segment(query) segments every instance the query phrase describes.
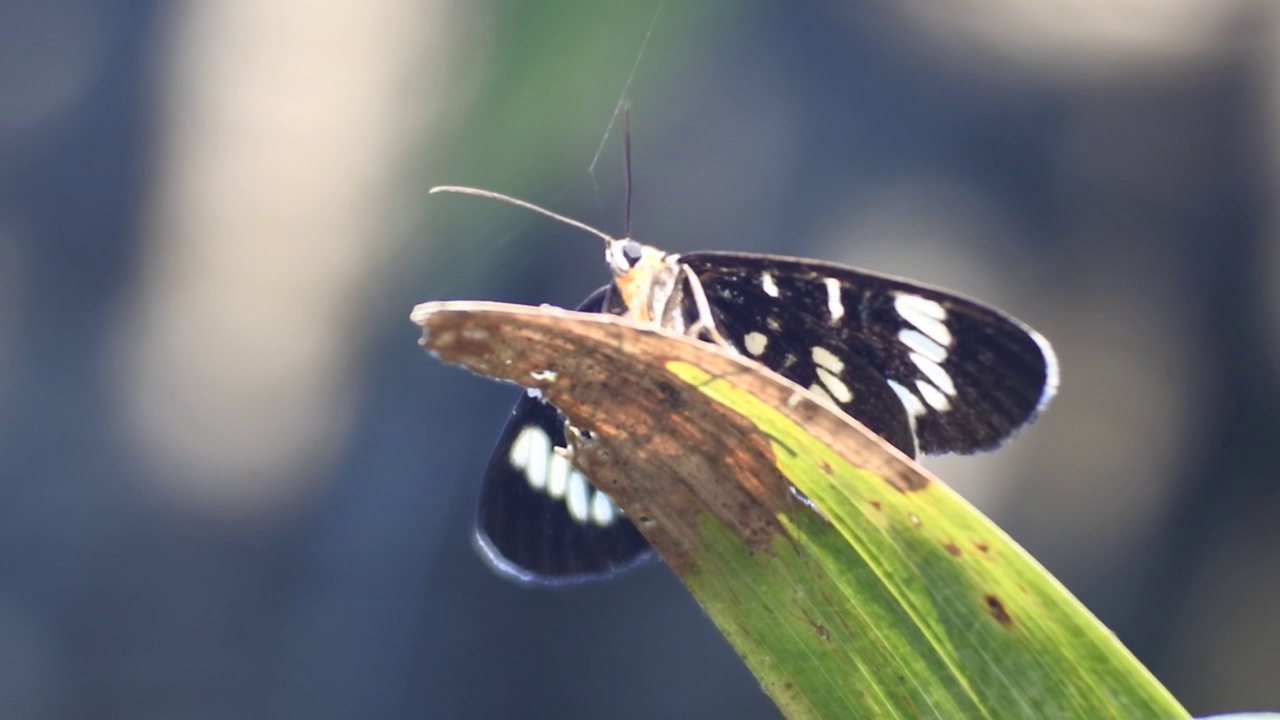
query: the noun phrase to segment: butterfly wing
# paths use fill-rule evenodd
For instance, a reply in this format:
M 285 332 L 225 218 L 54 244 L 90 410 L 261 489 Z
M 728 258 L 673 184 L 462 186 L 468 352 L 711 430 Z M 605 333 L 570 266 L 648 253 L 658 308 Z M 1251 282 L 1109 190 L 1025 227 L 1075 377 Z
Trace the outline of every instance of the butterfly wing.
M 705 252 L 681 257 L 701 282 L 719 331 L 740 350 L 796 383 L 831 397 L 842 409 L 907 454 L 971 453 L 996 448 L 1033 420 L 1055 394 L 1058 374 L 1054 353 L 1046 340 L 1021 322 L 992 307 L 937 288 L 835 264 L 763 255 Z
M 976 452 L 997 447 L 1034 419 L 1056 392 L 1058 370 L 1051 346 L 1036 332 L 999 310 L 940 289 L 835 264 L 764 255 L 707 252 L 680 257 L 702 284 L 718 331 L 739 350 L 800 385 L 828 396 L 840 407 L 908 455 Z M 539 398 L 526 394 L 518 401 L 489 462 L 482 487 L 477 529 L 477 542 L 492 565 L 504 575 L 530 583 L 561 584 L 597 579 L 621 572 L 653 556 L 652 549 L 625 516 L 554 448 L 566 447 L 563 416 Z M 618 302 L 609 285 L 590 296 L 579 311 L 620 313 Z M 697 319 L 696 305 L 686 293 L 684 312 L 688 323 Z
M 621 572 L 654 557 L 648 542 L 605 494 L 596 489 L 556 448 L 566 448 L 565 419 L 553 406 L 526 392 L 517 402 L 491 456 L 482 483 L 477 516 L 476 541 L 484 556 L 500 574 L 530 584 L 557 585 L 599 579 Z M 602 312 L 611 302 L 610 285 L 592 294 L 578 309 L 587 312 Z

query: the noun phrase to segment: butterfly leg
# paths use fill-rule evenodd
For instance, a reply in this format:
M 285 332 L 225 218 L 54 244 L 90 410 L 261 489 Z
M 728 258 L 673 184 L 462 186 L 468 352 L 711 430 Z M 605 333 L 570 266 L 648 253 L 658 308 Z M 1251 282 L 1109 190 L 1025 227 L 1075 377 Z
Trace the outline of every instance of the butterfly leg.
M 698 319 L 687 329 L 686 334 L 695 338 L 704 333 L 716 344 L 735 353 L 737 352 L 736 348 L 726 340 L 716 327 L 703 286 L 691 268 L 686 265 L 682 267 L 695 301 L 695 305 L 698 313 Z
M 556 449 L 562 451 L 567 460 L 573 461 L 576 451 L 584 447 L 592 441 L 593 437 L 589 431 L 583 430 L 575 426 L 566 419 L 564 425 L 564 433 L 566 441 L 566 447 Z

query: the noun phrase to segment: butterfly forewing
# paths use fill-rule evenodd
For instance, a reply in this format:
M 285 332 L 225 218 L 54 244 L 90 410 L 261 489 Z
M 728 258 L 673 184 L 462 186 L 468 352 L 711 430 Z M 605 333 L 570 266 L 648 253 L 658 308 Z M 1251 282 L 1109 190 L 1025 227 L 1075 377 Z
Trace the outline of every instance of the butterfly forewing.
M 565 417 L 540 398 L 525 393 L 516 404 L 490 458 L 481 487 L 477 517 L 476 540 L 485 557 L 497 571 L 521 582 L 554 585 L 598 579 L 620 572 L 654 556 L 646 540 L 605 494 L 599 492 L 556 448 L 566 449 Z M 578 309 L 587 312 L 601 312 L 611 299 L 610 286 L 593 293 Z
M 666 290 L 678 305 L 683 328 L 701 327 L 704 340 L 712 336 L 707 324 L 736 350 L 802 386 L 823 395 L 906 454 L 970 453 L 996 447 L 1032 420 L 1057 390 L 1057 364 L 1047 342 L 1020 322 L 991 307 L 936 288 L 834 264 L 775 256 L 706 252 L 665 258 L 682 264 L 678 290 Z M 558 584 L 601 578 L 629 568 L 653 555 L 646 541 L 608 497 L 596 490 L 557 448 L 565 448 L 565 418 L 539 398 L 525 394 L 517 404 L 489 462 L 481 492 L 477 537 L 492 565 L 506 575 L 527 582 Z M 628 310 L 613 284 L 592 294 L 579 310 L 626 314 Z M 636 295 L 630 302 L 665 307 L 668 297 Z M 698 308 L 698 289 L 705 296 L 710 319 Z
M 681 257 L 702 284 L 718 329 L 739 351 L 797 383 L 831 398 L 838 406 L 909 455 L 976 452 L 997 447 L 1032 420 L 1053 395 L 1057 382 L 1056 361 L 1047 342 L 1020 322 L 991 307 L 936 288 L 831 263 L 742 253 L 695 253 Z

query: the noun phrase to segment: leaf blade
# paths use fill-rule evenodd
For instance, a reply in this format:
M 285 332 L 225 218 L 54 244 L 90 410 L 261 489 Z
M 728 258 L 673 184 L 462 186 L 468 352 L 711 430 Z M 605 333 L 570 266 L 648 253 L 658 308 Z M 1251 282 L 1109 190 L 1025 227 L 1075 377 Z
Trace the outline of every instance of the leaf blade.
M 1185 711 L 1100 623 L 1007 536 L 941 483 L 841 412 L 754 363 L 702 343 L 619 318 L 485 303 L 437 303 L 415 310 L 415 318 L 427 331 L 423 345 L 447 361 L 539 389 L 579 427 L 589 429 L 596 439 L 574 456 L 579 467 L 616 500 L 683 580 L 785 713 L 793 717 L 1186 717 Z

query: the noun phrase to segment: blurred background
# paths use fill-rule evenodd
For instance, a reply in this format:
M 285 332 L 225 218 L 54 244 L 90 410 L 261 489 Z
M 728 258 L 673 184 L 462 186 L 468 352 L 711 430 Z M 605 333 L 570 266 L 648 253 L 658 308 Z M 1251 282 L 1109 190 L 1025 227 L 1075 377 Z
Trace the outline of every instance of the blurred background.
M 474 499 L 488 453 L 517 392 L 424 357 L 407 314 L 417 301 L 451 298 L 573 305 L 607 279 L 596 241 L 527 213 L 471 198 L 426 197 L 431 184 L 471 184 L 520 196 L 620 234 L 625 224 L 617 126 L 602 142 L 621 95 L 632 100 L 636 237 L 670 250 L 741 249 L 827 258 L 941 284 L 999 305 L 1046 333 L 1061 355 L 1062 391 L 1046 417 L 995 455 L 930 462 L 1074 590 L 1195 713 L 1280 707 L 1280 215 L 1280 5 L 1271 0 L 860 0 L 797 3 L 706 0 L 659 2 L 395 0 L 0 1 L 0 718 L 527 718 L 776 717 L 776 710 L 667 569 L 656 564 L 609 583 L 556 593 L 518 588 L 491 575 L 469 546 Z

